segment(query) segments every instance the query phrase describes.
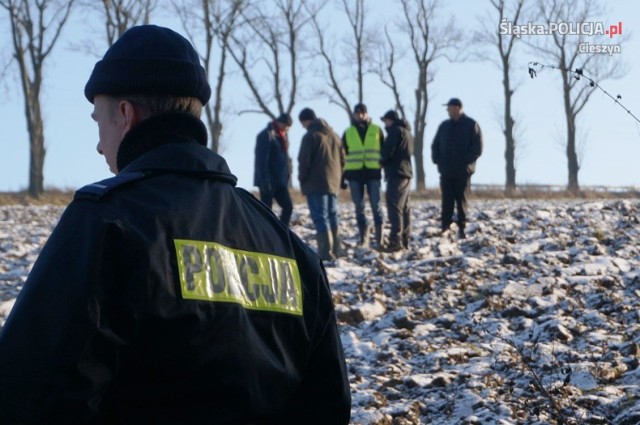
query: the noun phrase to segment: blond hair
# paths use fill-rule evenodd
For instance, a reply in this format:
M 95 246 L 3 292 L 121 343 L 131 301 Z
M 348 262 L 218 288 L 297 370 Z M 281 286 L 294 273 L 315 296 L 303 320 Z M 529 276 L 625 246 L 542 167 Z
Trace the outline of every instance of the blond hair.
M 167 95 L 126 95 L 117 98 L 128 102 L 141 109 L 143 113 L 147 117 L 169 112 L 182 112 L 190 114 L 198 118 L 201 116 L 203 107 L 202 102 L 198 99 L 194 97 L 178 97 Z

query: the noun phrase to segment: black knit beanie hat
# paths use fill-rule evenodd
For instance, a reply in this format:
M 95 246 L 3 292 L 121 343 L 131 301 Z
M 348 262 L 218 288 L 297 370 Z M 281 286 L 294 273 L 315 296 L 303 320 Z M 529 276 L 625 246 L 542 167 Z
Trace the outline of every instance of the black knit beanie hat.
M 208 83 L 205 69 L 200 64 L 198 54 L 187 39 L 170 29 L 153 25 L 143 25 L 130 28 L 108 49 L 101 61 L 97 62 L 85 87 L 85 96 L 92 104 L 96 94 L 113 95 L 170 95 L 182 97 L 196 97 L 205 105 L 211 97 L 211 89 Z
M 290 115 L 286 113 L 282 113 L 276 120 L 276 121 L 288 127 L 291 127 L 292 125 L 292 119 Z
M 300 121 L 315 120 L 316 118 L 315 112 L 311 109 L 309 108 L 305 108 L 300 112 L 299 117 L 298 117 Z
M 356 113 L 367 113 L 367 109 L 366 105 L 362 103 L 355 104 L 353 112 Z

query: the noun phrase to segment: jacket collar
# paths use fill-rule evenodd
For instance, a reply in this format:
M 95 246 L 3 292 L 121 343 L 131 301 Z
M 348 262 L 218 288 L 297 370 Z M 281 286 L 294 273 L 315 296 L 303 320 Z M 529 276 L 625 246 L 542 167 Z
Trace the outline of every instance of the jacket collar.
M 187 113 L 165 113 L 147 118 L 127 132 L 122 141 L 117 154 L 117 164 L 118 170 L 122 170 L 131 162 L 143 154 L 160 146 L 170 143 L 191 143 L 206 146 L 207 142 L 207 130 L 201 120 Z
M 146 119 L 127 133 L 118 152 L 118 166 L 120 173 L 141 171 L 147 173 L 156 173 L 171 172 L 185 174 L 201 175 L 211 178 L 223 180 L 234 185 L 237 185 L 237 178 L 231 174 L 229 167 L 223 158 L 206 147 L 207 133 L 206 128 L 200 120 L 187 114 L 164 114 Z

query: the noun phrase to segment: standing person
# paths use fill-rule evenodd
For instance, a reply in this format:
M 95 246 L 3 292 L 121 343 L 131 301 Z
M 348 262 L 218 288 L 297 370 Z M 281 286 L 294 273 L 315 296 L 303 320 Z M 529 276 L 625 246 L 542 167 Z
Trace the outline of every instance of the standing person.
M 223 158 L 207 149 L 207 129 L 198 116 L 212 93 L 198 55 L 187 39 L 167 28 L 148 25 L 129 28 L 96 65 L 85 87 L 85 96 L 95 106 L 91 117 L 98 123 L 98 150 L 116 176 L 80 189 L 62 216 L 38 258 L 0 334 L 0 424 L 88 423 L 239 424 L 257 423 L 348 424 L 350 413 L 349 384 L 328 283 L 318 257 L 274 217 L 269 209 L 244 190 L 235 188 L 236 181 Z
M 325 121 L 316 117 L 315 113 L 312 109 L 306 108 L 300 112 L 299 117 L 301 124 L 307 131 L 302 140 L 298 158 L 299 164 L 299 180 L 302 193 L 306 196 L 312 220 L 316 229 L 317 235 L 318 253 L 323 260 L 330 260 L 336 257 L 344 256 L 339 229 L 338 199 L 337 194 L 340 188 L 344 161 L 344 154 L 339 137 Z
M 440 184 L 442 196 L 441 226 L 443 233 L 448 230 L 453 220 L 454 202 L 457 207 L 457 216 L 458 234 L 460 238 L 465 238 L 465 233 L 467 201 L 466 197 L 470 184 L 470 177 L 475 171 L 475 163 L 482 153 L 483 145 L 482 134 L 479 126 L 476 121 L 464 114 L 462 102 L 457 98 L 451 98 L 446 105 L 449 118 L 440 124 L 432 144 L 432 161 L 437 165 L 440 176 Z
M 371 229 L 370 223 L 365 214 L 364 194 L 366 189 L 371 207 L 375 230 L 375 248 L 380 247 L 382 242 L 382 228 L 383 220 L 380 202 L 381 192 L 381 173 L 380 158 L 384 135 L 382 129 L 372 122 L 368 114 L 366 105 L 359 103 L 354 106 L 352 124 L 343 135 L 342 140 L 346 154 L 346 160 L 344 178 L 348 181 L 352 199 L 354 205 L 359 234 L 358 246 L 368 247 Z
M 381 163 L 384 169 L 387 186 L 386 195 L 388 216 L 391 226 L 389 241 L 386 250 L 391 252 L 408 249 L 411 231 L 411 212 L 409 204 L 411 180 L 413 176 L 411 160 L 414 150 L 414 142 L 407 122 L 400 119 L 396 111 L 390 110 L 381 118 L 384 123 L 387 134 L 382 151 Z
M 266 128 L 258 134 L 256 141 L 255 154 L 254 185 L 259 188 L 260 200 L 271 208 L 274 199 L 281 208 L 280 220 L 288 227 L 293 209 L 292 201 L 289 191 L 289 185 L 291 173 L 291 162 L 288 152 L 289 143 L 288 142 L 287 133 L 292 124 L 292 120 L 289 114 L 284 113 L 268 124 Z

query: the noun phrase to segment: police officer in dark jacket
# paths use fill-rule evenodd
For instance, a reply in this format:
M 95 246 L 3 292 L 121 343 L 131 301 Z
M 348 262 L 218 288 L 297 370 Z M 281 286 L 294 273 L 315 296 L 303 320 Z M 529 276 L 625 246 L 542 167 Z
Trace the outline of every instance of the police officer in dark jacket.
M 454 202 L 457 207 L 457 221 L 459 237 L 464 238 L 465 234 L 467 200 L 466 196 L 470 183 L 470 177 L 475 171 L 475 164 L 482 152 L 483 147 L 482 134 L 479 126 L 476 121 L 466 115 L 462 111 L 462 103 L 458 98 L 453 98 L 445 105 L 450 118 L 441 123 L 434 138 L 432 145 L 432 160 L 437 165 L 440 176 L 440 183 L 442 195 L 441 225 L 443 232 L 447 231 L 453 220 Z
M 411 228 L 411 213 L 409 203 L 411 178 L 413 177 L 411 160 L 414 150 L 414 143 L 408 123 L 404 120 L 400 119 L 396 111 L 390 110 L 381 118 L 385 124 L 387 135 L 382 148 L 381 163 L 384 169 L 387 186 L 386 194 L 388 215 L 391 226 L 388 244 L 386 250 L 391 252 L 409 248 Z
M 348 424 L 350 412 L 349 384 L 328 283 L 319 258 L 277 219 L 267 207 L 245 191 L 235 187 L 236 180 L 221 157 L 206 148 L 207 130 L 198 117 L 211 92 L 197 54 L 186 39 L 165 27 L 141 26 L 128 30 L 97 63 L 86 86 L 85 95 L 94 105 L 93 117 L 98 123 L 100 141 L 97 148 L 117 176 L 79 189 L 38 258 L 0 335 L 0 424 L 88 423 L 211 424 Z
M 281 208 L 280 219 L 285 225 L 289 224 L 293 208 L 291 197 L 289 191 L 289 185 L 291 173 L 291 160 L 288 153 L 289 146 L 287 132 L 292 124 L 292 119 L 289 114 L 284 113 L 268 124 L 266 128 L 258 134 L 256 141 L 255 154 L 254 185 L 258 187 L 261 201 L 271 207 L 274 199 Z

